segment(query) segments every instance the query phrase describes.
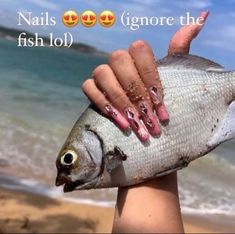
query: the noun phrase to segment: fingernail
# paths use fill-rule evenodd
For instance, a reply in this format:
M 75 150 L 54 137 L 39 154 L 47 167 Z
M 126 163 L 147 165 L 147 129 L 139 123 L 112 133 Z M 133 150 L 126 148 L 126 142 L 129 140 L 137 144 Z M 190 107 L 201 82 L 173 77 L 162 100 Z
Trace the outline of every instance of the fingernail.
M 139 106 L 142 118 L 145 124 L 145 125 L 149 131 L 152 136 L 157 136 L 161 134 L 161 131 L 160 126 L 157 121 L 156 117 L 153 113 L 151 109 L 147 103 L 143 101 L 139 103 Z
M 142 127 L 142 128 L 139 129 L 138 134 L 142 142 L 143 141 L 144 142 L 148 140 L 149 139 L 149 135 L 146 130 Z
M 136 133 L 140 139 L 141 141 L 145 141 L 149 139 L 149 135 L 140 121 L 137 115 L 132 109 L 133 108 L 127 108 L 124 110 L 125 116 L 126 114 L 127 119 L 130 124 L 132 128 Z
M 156 111 L 160 121 L 166 123 L 169 121 L 169 114 L 164 104 L 161 104 L 161 105 L 157 107 Z
M 151 96 L 152 101 L 155 105 L 156 106 L 160 105 L 162 103 L 162 99 L 160 95 L 157 93 L 159 93 L 157 87 L 155 86 L 153 86 L 149 88 L 150 98 Z
M 169 114 L 166 108 L 166 106 L 165 106 L 156 86 L 153 86 L 149 89 L 150 95 L 154 104 L 155 109 L 160 121 L 163 122 L 169 121 Z
M 107 115 L 113 119 L 122 130 L 127 130 L 130 126 L 129 122 L 128 122 L 124 116 L 122 116 L 122 114 L 112 106 L 109 104 L 108 103 L 105 107 L 105 109 L 107 113 Z
M 201 12 L 200 16 L 204 19 L 202 20 L 205 21 L 209 15 L 209 10 L 208 10 Z

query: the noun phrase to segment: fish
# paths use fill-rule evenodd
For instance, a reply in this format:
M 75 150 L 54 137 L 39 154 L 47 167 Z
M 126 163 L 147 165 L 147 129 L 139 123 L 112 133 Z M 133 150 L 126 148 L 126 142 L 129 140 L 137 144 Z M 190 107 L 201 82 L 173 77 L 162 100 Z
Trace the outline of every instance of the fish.
M 157 66 L 164 93 L 164 102 L 167 107 L 170 117 L 168 125 L 162 125 L 162 132 L 160 137 L 150 137 L 149 141 L 144 143 L 140 141 L 133 131 L 122 132 L 114 123 L 99 112 L 93 105 L 89 105 L 74 125 L 56 160 L 57 173 L 56 186 L 64 185 L 64 192 L 69 192 L 76 190 L 131 186 L 158 177 L 163 176 L 188 166 L 190 162 L 205 155 L 222 143 L 235 138 L 235 71 L 227 71 L 220 65 L 210 60 L 194 55 L 179 55 L 168 56 L 160 60 Z

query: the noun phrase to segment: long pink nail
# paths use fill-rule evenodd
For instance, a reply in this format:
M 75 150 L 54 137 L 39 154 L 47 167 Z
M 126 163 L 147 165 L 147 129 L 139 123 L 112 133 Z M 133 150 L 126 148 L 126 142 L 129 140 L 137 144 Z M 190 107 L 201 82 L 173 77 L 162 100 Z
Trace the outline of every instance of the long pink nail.
M 169 114 L 164 104 L 160 105 L 159 105 L 156 110 L 158 116 L 161 122 L 167 123 L 169 120 Z
M 207 19 L 209 15 L 209 11 L 208 10 L 206 11 L 201 12 L 199 17 L 203 18 L 203 23 L 204 23 L 206 19 Z
M 131 126 L 133 130 L 134 131 L 136 132 L 141 141 L 147 141 L 149 139 L 149 135 L 140 121 L 137 115 L 132 109 L 133 108 L 127 108 L 124 110 L 125 116 L 126 114 L 127 119 Z
M 164 122 L 169 121 L 169 114 L 166 108 L 160 95 L 159 96 L 158 90 L 156 86 L 152 86 L 149 90 L 150 95 L 154 104 L 154 107 L 158 116 L 160 121 Z
M 122 130 L 127 130 L 130 126 L 129 122 L 128 122 L 124 116 L 122 116 L 122 114 L 111 105 L 109 104 L 108 103 L 105 107 L 105 109 L 107 113 L 107 115 L 113 119 Z
M 153 136 L 157 136 L 161 134 L 161 130 L 156 118 L 151 109 L 147 103 L 143 101 L 139 103 L 140 112 L 143 120 L 145 124 L 145 125 L 151 134 Z

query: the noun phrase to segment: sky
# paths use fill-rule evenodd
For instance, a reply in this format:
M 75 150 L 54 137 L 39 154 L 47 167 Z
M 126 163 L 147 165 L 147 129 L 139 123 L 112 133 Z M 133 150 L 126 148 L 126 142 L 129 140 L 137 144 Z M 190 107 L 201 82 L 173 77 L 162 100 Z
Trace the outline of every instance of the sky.
M 140 39 L 147 41 L 152 47 L 156 57 L 160 58 L 166 55 L 169 41 L 172 35 L 176 32 L 180 25 L 178 20 L 180 16 L 185 16 L 188 11 L 192 16 L 197 17 L 201 11 L 210 10 L 210 15 L 206 24 L 199 36 L 192 44 L 190 53 L 202 56 L 213 60 L 223 65 L 228 69 L 235 68 L 235 0 L 228 0 L 224 1 L 214 0 L 136 0 L 92 0 L 88 1 L 74 0 L 59 0 L 55 1 L 51 0 L 0 0 L 0 25 L 7 27 L 34 32 L 38 32 L 41 35 L 48 35 L 51 31 L 56 36 L 61 36 L 66 32 L 70 32 L 73 36 L 75 41 L 85 43 L 94 46 L 98 49 L 106 52 L 110 52 L 117 49 L 127 49 L 131 42 Z M 61 17 L 66 10 L 75 10 L 80 14 L 86 10 L 92 10 L 98 14 L 104 10 L 110 10 L 114 12 L 116 16 L 116 22 L 111 28 L 104 28 L 98 24 L 91 28 L 85 28 L 79 23 L 75 28 L 66 28 L 61 21 Z M 121 23 L 121 16 L 124 11 L 129 13 L 131 21 L 133 17 L 148 17 L 149 20 L 152 17 L 175 17 L 174 26 L 167 25 L 143 26 L 134 31 L 128 27 L 124 27 Z M 50 17 L 56 17 L 56 25 L 52 26 L 29 26 L 25 24 L 21 26 L 18 25 L 18 12 L 32 12 L 32 16 L 41 16 L 42 13 L 48 12 Z

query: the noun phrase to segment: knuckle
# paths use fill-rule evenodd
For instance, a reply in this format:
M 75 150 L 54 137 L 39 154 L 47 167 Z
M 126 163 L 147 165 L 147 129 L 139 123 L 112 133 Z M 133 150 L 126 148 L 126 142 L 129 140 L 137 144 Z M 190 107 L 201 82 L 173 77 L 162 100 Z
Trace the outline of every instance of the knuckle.
M 122 59 L 128 56 L 128 52 L 125 50 L 120 49 L 118 50 L 117 50 L 111 53 L 110 58 L 109 56 L 109 61 L 112 62 L 119 61 L 117 60 Z
M 113 92 L 112 97 L 111 96 L 112 101 L 114 104 L 119 106 L 120 107 L 124 105 L 125 106 L 126 104 L 124 103 L 128 103 L 128 99 L 126 95 L 123 93 L 117 92 Z
M 155 67 L 144 66 L 142 67 L 141 68 L 141 75 L 144 76 L 157 78 L 157 72 Z
M 143 40 L 136 40 L 138 41 L 134 41 L 130 46 L 130 50 L 132 51 L 133 50 L 140 49 L 144 49 L 142 48 L 147 49 L 148 48 L 148 44 Z
M 103 75 L 109 68 L 110 67 L 106 64 L 102 64 L 98 66 L 94 69 L 92 74 L 93 74 L 94 79 L 98 79 L 96 78 L 99 77 Z

